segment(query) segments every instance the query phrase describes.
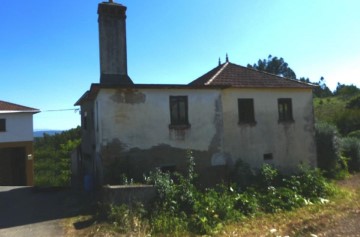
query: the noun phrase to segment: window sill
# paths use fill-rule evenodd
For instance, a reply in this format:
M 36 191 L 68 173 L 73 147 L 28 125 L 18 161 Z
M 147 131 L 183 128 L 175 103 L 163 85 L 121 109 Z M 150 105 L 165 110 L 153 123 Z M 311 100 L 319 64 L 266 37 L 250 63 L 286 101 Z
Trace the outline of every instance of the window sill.
M 281 124 L 290 124 L 296 122 L 292 119 L 290 120 L 278 120 L 278 123 Z
M 189 124 L 183 124 L 179 125 L 169 124 L 169 129 L 180 130 L 185 130 L 191 128 L 191 125 Z
M 238 122 L 238 125 L 241 126 L 251 126 L 252 127 L 257 125 L 257 122 L 255 121 L 250 121 L 248 122 Z

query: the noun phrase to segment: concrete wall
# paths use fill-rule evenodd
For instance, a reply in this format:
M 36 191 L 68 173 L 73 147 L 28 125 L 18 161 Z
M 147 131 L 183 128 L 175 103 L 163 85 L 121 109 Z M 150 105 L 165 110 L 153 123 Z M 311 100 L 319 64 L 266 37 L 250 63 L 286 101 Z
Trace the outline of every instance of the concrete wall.
M 29 141 L 33 141 L 33 114 L 31 113 L 10 113 L 6 114 L 1 112 L 0 117 L 0 118 L 5 119 L 6 119 L 6 132 L 0 132 L 0 143 L 6 142 Z
M 289 172 L 294 171 L 301 162 L 316 166 L 316 154 L 314 136 L 314 127 L 313 112 L 312 91 L 308 89 L 227 89 L 222 94 L 223 101 L 224 123 L 224 150 L 229 153 L 233 160 L 241 159 L 254 167 L 259 167 L 265 162 L 273 164 L 282 170 Z M 256 124 L 254 125 L 243 125 L 238 124 L 238 111 L 237 102 L 239 98 L 253 98 Z M 278 122 L 278 98 L 291 98 L 294 122 Z M 273 159 L 264 161 L 264 154 L 272 154 Z

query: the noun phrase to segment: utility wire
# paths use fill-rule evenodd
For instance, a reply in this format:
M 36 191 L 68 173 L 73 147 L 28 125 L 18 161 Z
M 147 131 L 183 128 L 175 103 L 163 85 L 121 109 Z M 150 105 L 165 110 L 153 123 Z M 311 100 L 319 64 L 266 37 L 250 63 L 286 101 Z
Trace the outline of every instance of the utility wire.
M 41 112 L 55 112 L 68 111 L 72 111 L 77 112 L 81 109 L 77 108 L 72 108 L 74 109 L 59 109 L 45 110 L 41 110 Z

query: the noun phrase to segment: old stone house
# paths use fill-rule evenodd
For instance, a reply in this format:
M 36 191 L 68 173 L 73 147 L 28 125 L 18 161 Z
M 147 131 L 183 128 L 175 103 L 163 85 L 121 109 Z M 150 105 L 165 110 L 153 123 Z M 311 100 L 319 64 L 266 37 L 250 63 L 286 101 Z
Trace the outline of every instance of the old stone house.
M 0 101 L 0 185 L 5 186 L 16 186 L 33 185 L 33 161 L 34 159 L 33 154 L 33 114 L 41 112 L 37 109 L 3 101 Z
M 259 167 L 265 162 L 270 163 L 282 170 L 288 172 L 294 171 L 301 162 L 316 167 L 316 154 L 314 140 L 314 123 L 312 97 L 312 85 L 247 68 L 233 63 L 228 60 L 186 85 L 158 84 L 134 84 L 127 73 L 125 18 L 126 7 L 112 2 L 99 3 L 100 63 L 101 74 L 99 83 L 93 83 L 88 91 L 75 104 L 81 106 L 82 136 L 82 159 L 90 174 L 94 174 L 100 183 L 110 182 L 111 177 L 124 173 L 133 178 L 141 179 L 142 175 L 157 167 L 171 171 L 183 171 L 186 166 L 186 152 L 192 149 L 201 181 L 205 185 L 225 179 L 229 168 L 238 160 L 245 161 L 254 168 Z

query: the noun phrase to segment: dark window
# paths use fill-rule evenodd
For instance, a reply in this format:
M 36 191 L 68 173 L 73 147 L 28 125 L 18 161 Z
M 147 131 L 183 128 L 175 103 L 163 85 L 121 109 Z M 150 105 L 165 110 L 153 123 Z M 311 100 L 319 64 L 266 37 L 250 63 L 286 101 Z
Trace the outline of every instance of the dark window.
M 170 96 L 170 109 L 171 125 L 189 125 L 188 118 L 188 100 L 187 96 Z
M 289 121 L 293 121 L 292 106 L 292 100 L 288 98 L 281 98 L 283 99 L 278 99 L 278 104 L 279 120 L 280 122 Z
M 272 160 L 273 158 L 273 157 L 272 153 L 266 153 L 268 154 L 264 154 L 263 157 L 264 160 Z
M 254 100 L 252 99 L 238 99 L 238 107 L 239 119 L 239 123 L 255 123 L 254 106 Z
M 160 167 L 161 172 L 166 173 L 174 173 L 176 170 L 176 166 L 174 165 L 168 165 Z
M 88 122 L 87 116 L 87 112 L 84 112 L 82 120 L 82 126 L 84 130 L 87 130 Z
M 0 132 L 5 132 L 6 130 L 6 119 L 0 119 Z

